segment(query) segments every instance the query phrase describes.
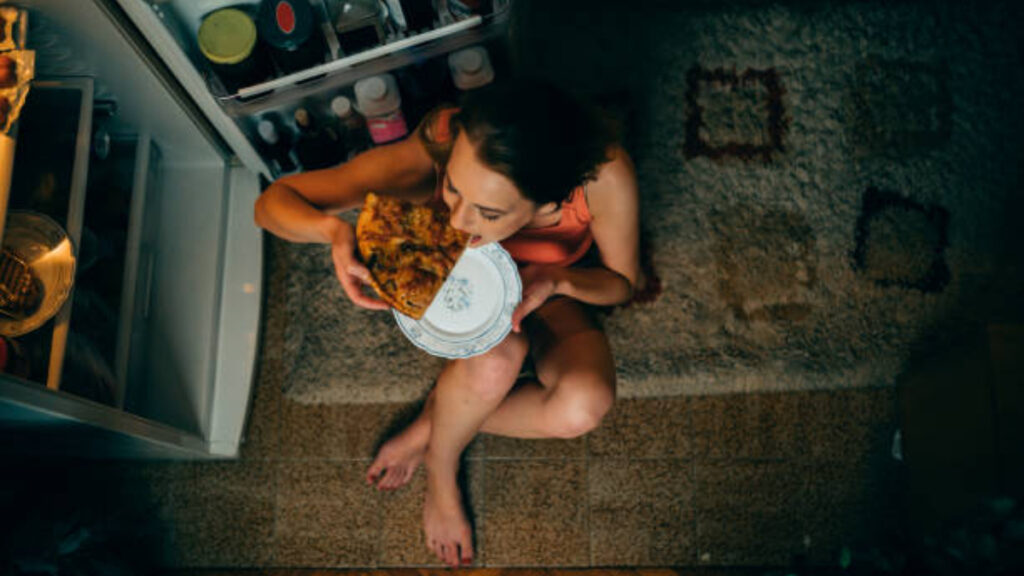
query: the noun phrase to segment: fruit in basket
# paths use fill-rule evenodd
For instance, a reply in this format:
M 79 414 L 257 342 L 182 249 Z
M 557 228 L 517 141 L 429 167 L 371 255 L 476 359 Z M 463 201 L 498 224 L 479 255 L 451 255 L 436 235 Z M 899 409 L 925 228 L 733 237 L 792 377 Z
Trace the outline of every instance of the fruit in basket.
M 7 98 L 0 96 L 0 126 L 6 126 L 7 121 L 11 110 L 11 104 Z
M 0 88 L 5 88 L 13 86 L 17 84 L 17 76 L 16 65 L 15 60 L 5 55 L 0 55 Z

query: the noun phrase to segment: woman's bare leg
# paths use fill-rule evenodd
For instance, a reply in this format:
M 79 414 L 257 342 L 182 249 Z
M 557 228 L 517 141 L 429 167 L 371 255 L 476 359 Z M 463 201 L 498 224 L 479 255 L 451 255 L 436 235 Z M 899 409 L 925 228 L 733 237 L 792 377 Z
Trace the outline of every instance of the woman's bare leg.
M 582 307 L 570 300 L 551 301 L 538 311 L 530 336 L 535 342 L 536 363 L 540 380 L 553 383 L 547 389 L 536 383 L 526 383 L 508 395 L 521 363 L 525 341 L 499 346 L 496 355 L 487 354 L 476 361 L 449 362 L 418 419 L 397 437 L 385 444 L 368 473 L 368 482 L 383 476 L 377 485 L 383 489 L 396 488 L 410 479 L 427 448 L 428 489 L 424 509 L 424 523 L 428 546 L 445 562 L 452 565 L 471 557 L 471 536 L 455 480 L 460 454 L 478 430 L 501 435 L 525 438 L 576 437 L 596 427 L 614 399 L 614 367 L 605 335 L 588 321 Z
M 451 566 L 472 562 L 472 533 L 462 505 L 462 498 L 456 481 L 461 453 L 476 434 L 484 421 L 502 402 L 515 380 L 528 349 L 528 344 L 523 334 L 512 334 L 493 351 L 481 357 L 449 362 L 445 367 L 434 390 L 429 443 L 424 457 L 427 474 L 427 483 L 423 514 L 426 543 L 442 561 Z
M 614 398 L 614 366 L 606 337 L 586 316 L 579 304 L 565 300 L 553 300 L 540 309 L 525 325 L 534 345 L 540 381 L 552 383 L 546 386 L 537 381 L 525 382 L 511 392 L 484 421 L 479 431 L 496 435 L 520 438 L 570 437 L 588 429 Z M 382 490 L 396 489 L 408 483 L 422 461 L 429 442 L 436 389 L 428 398 L 418 418 L 398 435 L 385 442 L 367 472 L 366 481 Z M 576 418 L 565 418 L 566 412 L 573 414 Z M 559 385 L 563 379 L 570 383 L 566 386 Z

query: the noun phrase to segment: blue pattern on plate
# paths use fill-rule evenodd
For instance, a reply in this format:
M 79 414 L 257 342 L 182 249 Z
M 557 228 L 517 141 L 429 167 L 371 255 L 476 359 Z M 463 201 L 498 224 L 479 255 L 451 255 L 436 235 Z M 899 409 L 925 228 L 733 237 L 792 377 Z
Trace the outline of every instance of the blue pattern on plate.
M 521 299 L 522 286 L 517 267 L 509 254 L 496 242 L 473 250 L 484 257 L 486 261 L 495 266 L 501 285 L 495 287 L 502 296 L 501 309 L 494 321 L 484 332 L 470 339 L 452 338 L 431 329 L 427 325 L 392 310 L 398 325 L 409 340 L 418 347 L 433 355 L 453 359 L 466 358 L 484 353 L 502 341 L 512 329 L 511 315 Z M 473 288 L 467 280 L 450 276 L 443 290 L 441 303 L 449 310 L 458 312 L 472 304 Z

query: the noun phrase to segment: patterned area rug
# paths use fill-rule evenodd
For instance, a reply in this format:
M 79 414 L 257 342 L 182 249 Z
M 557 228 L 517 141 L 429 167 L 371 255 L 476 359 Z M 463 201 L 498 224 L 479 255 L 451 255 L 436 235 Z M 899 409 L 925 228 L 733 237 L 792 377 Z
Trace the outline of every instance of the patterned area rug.
M 1020 311 L 1022 234 L 1009 215 L 1021 212 L 1019 160 L 1022 156 L 1021 47 L 1011 23 L 1021 19 L 989 10 L 983 18 L 959 6 L 854 4 L 819 10 L 783 7 L 663 10 L 611 7 L 560 18 L 546 2 L 542 13 L 526 10 L 513 45 L 517 63 L 589 94 L 623 94 L 642 197 L 644 226 L 661 289 L 653 301 L 615 310 L 605 321 L 618 365 L 620 397 L 853 387 L 893 383 L 913 350 L 940 336 L 946 326 Z M 334 277 L 326 247 L 282 245 L 267 274 L 287 274 L 287 301 L 290 323 L 282 344 L 289 360 L 286 394 L 299 403 L 412 401 L 428 391 L 442 364 L 408 344 L 389 315 L 359 311 L 348 304 Z

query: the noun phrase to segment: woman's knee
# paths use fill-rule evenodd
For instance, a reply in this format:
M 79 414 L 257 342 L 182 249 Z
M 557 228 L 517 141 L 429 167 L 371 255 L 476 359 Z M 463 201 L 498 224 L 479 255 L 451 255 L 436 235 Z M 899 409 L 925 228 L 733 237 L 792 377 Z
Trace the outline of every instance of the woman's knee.
M 566 377 L 573 382 L 562 382 L 552 397 L 552 435 L 561 438 L 577 438 L 597 428 L 614 403 L 614 383 L 599 375 L 585 375 L 587 376 Z
M 504 396 L 514 383 L 524 361 L 529 348 L 526 338 L 521 334 L 511 334 L 504 341 L 486 353 L 460 361 L 466 363 L 467 385 L 475 394 L 487 398 L 494 396 Z

